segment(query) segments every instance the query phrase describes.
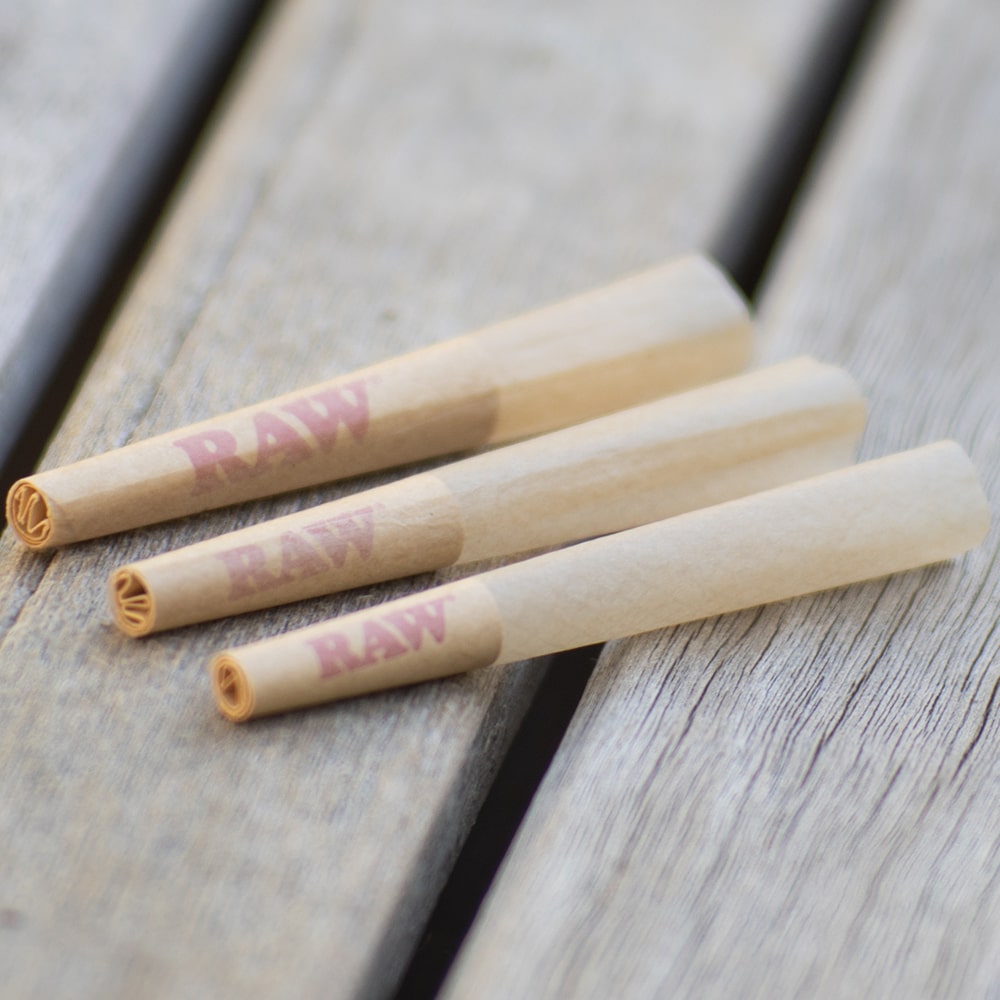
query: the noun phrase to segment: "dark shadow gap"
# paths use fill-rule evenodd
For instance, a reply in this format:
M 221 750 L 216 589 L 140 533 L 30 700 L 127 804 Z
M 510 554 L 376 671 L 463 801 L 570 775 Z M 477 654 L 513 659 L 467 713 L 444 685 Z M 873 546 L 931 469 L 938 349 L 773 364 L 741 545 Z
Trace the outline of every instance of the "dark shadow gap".
M 430 1000 L 437 995 L 456 958 L 538 788 L 550 766 L 596 666 L 602 647 L 593 646 L 556 655 L 515 737 L 431 915 L 420 942 L 396 992 L 394 1000 Z M 892 0 L 845 0 L 829 19 L 800 67 L 799 76 L 726 216 L 727 222 L 709 247 L 752 302 L 796 196 L 801 189 L 838 100 L 846 88 L 864 42 L 880 9 Z
M 778 114 L 756 160 L 724 216 L 726 223 L 711 242 L 710 251 L 727 269 L 750 300 L 754 299 L 762 276 L 789 217 L 790 211 L 817 154 L 839 98 L 843 94 L 877 16 L 892 0 L 844 0 L 829 17 L 800 66 L 784 106 Z
M 249 0 L 229 22 L 225 39 L 209 48 L 210 41 L 193 39 L 204 47 L 199 57 L 188 51 L 186 72 L 196 72 L 193 97 L 178 101 L 178 107 L 163 107 L 157 115 L 162 131 L 147 167 L 132 178 L 142 189 L 124 222 L 116 228 L 107 251 L 107 260 L 96 279 L 72 305 L 75 316 L 58 318 L 67 325 L 66 346 L 47 379 L 19 437 L 0 467 L 0 487 L 4 488 L 34 470 L 47 444 L 63 416 L 86 367 L 187 164 L 206 125 L 251 38 L 261 22 L 269 0 Z
M 434 997 L 446 975 L 568 727 L 594 669 L 602 647 L 593 645 L 554 655 L 534 699 L 524 717 L 458 857 L 397 992 L 396 996 L 408 1000 Z

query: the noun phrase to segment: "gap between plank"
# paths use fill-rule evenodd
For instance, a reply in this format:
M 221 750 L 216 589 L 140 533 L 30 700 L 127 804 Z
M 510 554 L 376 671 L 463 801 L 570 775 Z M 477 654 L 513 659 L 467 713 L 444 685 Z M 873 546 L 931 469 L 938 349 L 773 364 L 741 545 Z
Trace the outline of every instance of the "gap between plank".
M 169 135 L 163 142 L 165 151 L 144 181 L 145 190 L 132 215 L 120 229 L 104 272 L 94 285 L 72 323 L 72 333 L 13 449 L 0 467 L 0 486 L 5 490 L 11 483 L 33 471 L 66 409 L 105 328 L 124 291 L 151 236 L 237 64 L 263 20 L 271 0 L 249 0 L 240 16 L 231 19 L 229 36 L 202 80 L 201 92 L 180 120 L 160 122 Z
M 751 301 L 755 300 L 760 280 L 777 245 L 797 195 L 801 191 L 840 97 L 845 92 L 865 43 L 879 17 L 893 0 L 843 0 L 816 36 L 789 91 L 785 105 L 778 114 L 756 160 L 723 217 L 726 221 L 711 242 L 711 250 Z
M 394 1000 L 430 1000 L 437 995 L 568 728 L 603 647 L 599 645 L 569 651 L 552 657 L 546 675 L 514 738 L 426 926 L 420 942 L 396 992 Z M 725 216 L 726 221 L 709 248 L 753 304 L 768 264 L 840 98 L 848 86 L 860 54 L 878 16 L 892 0 L 845 0 L 818 34 L 760 152 Z
M 395 995 L 398 999 L 431 998 L 437 993 L 513 838 L 559 746 L 596 665 L 602 645 L 573 649 L 551 657 L 542 682 L 516 733 L 436 905 L 416 951 Z

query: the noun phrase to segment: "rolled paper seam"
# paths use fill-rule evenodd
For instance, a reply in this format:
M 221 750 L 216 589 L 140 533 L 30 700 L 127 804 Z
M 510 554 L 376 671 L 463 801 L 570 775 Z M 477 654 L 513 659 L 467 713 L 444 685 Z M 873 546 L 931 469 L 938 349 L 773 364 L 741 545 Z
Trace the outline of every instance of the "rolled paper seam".
M 690 255 L 549 307 L 496 325 L 472 335 L 497 387 L 497 411 L 489 443 L 500 443 L 570 425 L 740 372 L 751 362 L 752 328 L 745 300 L 715 264 L 702 255 Z
M 117 625 L 132 636 L 239 613 L 472 560 L 519 553 L 619 530 L 825 471 L 850 462 L 864 422 L 864 403 L 854 380 L 838 368 L 802 358 L 694 390 L 464 460 L 437 470 L 119 568 L 111 577 L 110 602 Z
M 263 496 L 565 426 L 635 403 L 733 374 L 747 365 L 752 334 L 745 304 L 726 277 L 707 259 L 692 255 L 578 297 L 456 339 L 419 350 L 345 376 L 18 481 L 7 495 L 7 519 L 20 539 L 31 548 L 49 548 Z
M 499 631 L 500 645 L 492 663 L 500 664 L 664 627 L 869 579 L 954 557 L 979 544 L 989 527 L 989 508 L 971 461 L 955 442 L 941 442 L 587 542 L 310 628 L 218 655 L 210 665 L 220 709 L 231 719 L 243 719 L 435 677 L 481 663 Z M 437 646 L 443 647 L 452 627 L 452 615 L 461 606 L 461 635 L 474 635 L 478 614 L 486 636 L 478 658 L 450 659 L 444 650 L 428 669 L 400 628 L 401 621 L 411 622 L 417 606 L 436 609 Z M 238 676 L 245 712 L 228 711 L 220 686 L 227 676 Z M 476 586 L 477 598 L 466 609 L 453 587 Z M 336 659 L 322 659 L 325 650 L 337 650 Z M 259 685 L 267 698 L 255 697 Z
M 989 509 L 974 466 L 955 442 L 939 442 L 717 505 L 536 559 L 520 580 L 502 567 L 488 582 L 504 623 L 504 641 L 499 662 L 511 662 L 564 648 L 601 642 L 892 574 L 957 556 L 980 543 L 989 527 Z M 541 600 L 557 584 L 558 599 Z
M 437 469 L 435 474 L 449 488 L 461 511 L 465 532 L 459 563 L 530 551 L 630 528 L 834 469 L 852 462 L 865 421 L 865 402 L 857 385 L 845 370 L 808 358 L 798 358 L 649 403 Z

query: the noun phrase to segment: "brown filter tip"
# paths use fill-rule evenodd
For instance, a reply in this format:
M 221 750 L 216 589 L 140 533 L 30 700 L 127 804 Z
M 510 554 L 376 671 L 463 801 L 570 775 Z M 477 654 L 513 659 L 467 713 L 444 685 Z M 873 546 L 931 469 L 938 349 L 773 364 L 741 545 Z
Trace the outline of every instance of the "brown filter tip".
M 21 480 L 12 487 L 7 496 L 7 520 L 21 540 L 30 548 L 39 549 L 46 545 L 52 533 L 52 522 L 46 498 L 29 481 Z
M 241 722 L 249 719 L 253 711 L 255 702 L 253 690 L 239 664 L 224 652 L 214 658 L 210 665 L 213 690 L 219 711 L 232 722 Z
M 130 637 L 140 637 L 148 634 L 154 630 L 155 622 L 155 608 L 153 599 L 143 578 L 128 567 L 117 569 L 112 575 L 109 590 L 111 607 L 117 626 Z

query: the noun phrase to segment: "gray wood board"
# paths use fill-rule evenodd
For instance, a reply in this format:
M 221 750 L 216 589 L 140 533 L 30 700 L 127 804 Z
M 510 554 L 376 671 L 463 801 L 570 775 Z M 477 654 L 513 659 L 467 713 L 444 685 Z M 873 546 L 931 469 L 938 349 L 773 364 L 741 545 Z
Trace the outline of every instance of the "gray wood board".
M 43 464 L 50 466 L 363 365 L 586 288 L 705 242 L 724 225 L 723 208 L 752 164 L 825 11 L 782 0 L 752 3 L 574 5 L 344 4 L 303 0 L 279 6 L 218 118 Z M 3 877 L 0 966 L 18 995 L 383 996 L 394 987 L 544 664 L 534 662 L 236 728 L 215 717 L 204 664 L 215 649 L 356 608 L 429 582 L 411 581 L 134 643 L 115 633 L 102 603 L 105 577 L 115 565 L 381 480 L 373 478 L 86 544 L 47 558 L 23 554 L 7 535 L 0 544 L 0 655 Z
M 25 4 L 5 4 L 0 11 L 0 463 L 8 456 L 102 281 L 106 281 L 157 179 L 162 161 L 172 156 L 235 33 L 256 7 L 254 0 L 177 0 L 173 2 L 106 0 L 83 4 L 68 0 L 43 0 Z
M 608 645 L 562 745 L 464 947 L 444 994 L 451 997 L 992 996 L 1000 992 L 1000 860 L 997 691 L 1000 678 L 998 527 L 981 547 L 949 564 Z M 916 0 L 895 5 L 872 48 L 766 284 L 761 318 L 769 361 L 807 350 L 856 372 L 872 400 L 863 458 L 952 436 L 971 452 L 995 507 L 1000 491 L 1000 362 L 995 325 L 1000 303 L 1000 174 L 996 169 L 1000 115 L 1000 9 L 990 0 Z

